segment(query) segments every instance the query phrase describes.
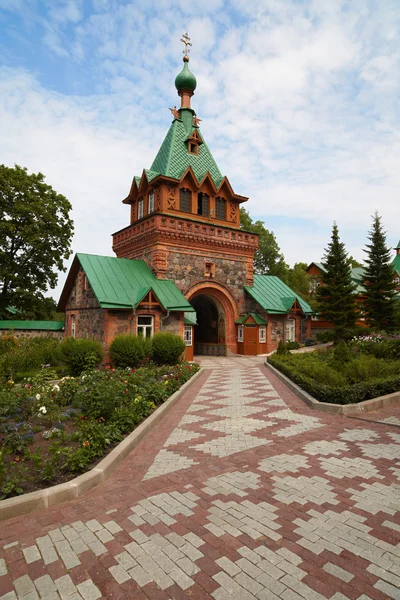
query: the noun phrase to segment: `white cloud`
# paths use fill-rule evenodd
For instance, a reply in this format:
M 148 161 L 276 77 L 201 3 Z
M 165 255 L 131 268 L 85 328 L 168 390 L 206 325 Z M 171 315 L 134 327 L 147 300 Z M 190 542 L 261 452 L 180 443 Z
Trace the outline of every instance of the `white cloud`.
M 175 0 L 125 2 L 92 0 L 92 11 L 83 13 L 82 2 L 50 2 L 45 17 L 38 19 L 47 46 L 77 72 L 70 93 L 59 94 L 39 84 L 40 78 L 14 68 L 1 71 L 0 107 L 2 122 L 2 158 L 8 164 L 18 163 L 46 174 L 49 183 L 73 202 L 76 231 L 73 250 L 111 254 L 110 233 L 128 224 L 128 210 L 119 203 L 130 187 L 132 176 L 149 167 L 170 124 L 168 107 L 178 103 L 173 79 L 182 67 L 180 35 L 188 29 L 193 41 L 190 66 L 199 82 L 192 104 L 202 120 L 201 129 L 221 168 L 237 192 L 249 196 L 248 210 L 274 231 L 288 262 L 318 260 L 329 239 L 332 222 L 335 218 L 350 252 L 360 259 L 373 212 L 378 209 L 389 232 L 389 242 L 398 242 L 398 191 L 400 183 L 399 80 L 400 63 L 397 0 L 386 0 L 385 4 L 320 0 L 302 3 L 267 0 L 225 0 L 191 3 Z M 90 95 L 77 95 L 74 90 L 85 87 L 89 76 L 92 89 Z M 22 13 L 25 5 L 20 1 L 4 7 Z

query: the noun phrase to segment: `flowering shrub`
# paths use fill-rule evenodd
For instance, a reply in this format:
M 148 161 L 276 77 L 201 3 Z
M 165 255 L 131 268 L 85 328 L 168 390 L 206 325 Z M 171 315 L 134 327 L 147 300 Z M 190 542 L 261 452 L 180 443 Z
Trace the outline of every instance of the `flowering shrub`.
M 57 384 L 31 380 L 21 384 L 0 384 L 0 498 L 34 490 L 50 483 L 60 483 L 75 474 L 86 470 L 115 444 L 119 442 L 198 370 L 199 366 L 184 363 L 177 366 L 150 366 L 137 369 L 114 369 L 94 370 L 86 372 L 79 377 L 67 377 L 60 380 Z

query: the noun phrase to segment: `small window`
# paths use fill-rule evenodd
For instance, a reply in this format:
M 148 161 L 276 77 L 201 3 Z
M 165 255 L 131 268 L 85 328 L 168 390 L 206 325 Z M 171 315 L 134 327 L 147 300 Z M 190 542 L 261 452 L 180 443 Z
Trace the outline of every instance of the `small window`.
M 139 219 L 143 218 L 144 212 L 144 201 L 143 197 L 141 197 L 138 202 L 138 219 Z
M 189 153 L 196 155 L 198 155 L 198 144 L 190 142 L 189 145 Z
M 226 218 L 226 201 L 224 198 L 218 197 L 216 199 L 216 218 L 220 220 L 225 220 Z
M 145 338 L 151 338 L 153 335 L 153 316 L 137 316 L 137 335 L 143 336 Z
M 259 343 L 265 343 L 266 341 L 266 326 L 260 326 L 259 329 Z
M 192 195 L 190 190 L 186 188 L 181 188 L 180 191 L 180 210 L 184 212 L 190 213 L 191 211 L 191 195 Z
M 76 336 L 76 324 L 75 315 L 72 315 L 71 318 L 71 337 L 75 338 Z
M 210 262 L 206 262 L 205 264 L 204 271 L 204 275 L 207 277 L 215 277 L 215 264 Z
M 244 340 L 244 327 L 243 325 L 239 325 L 238 328 L 238 342 L 243 342 Z
M 87 291 L 88 289 L 88 282 L 87 277 L 83 272 L 82 281 L 82 287 L 83 291 Z
M 192 326 L 184 326 L 184 342 L 186 346 L 192 346 Z
M 149 192 L 148 203 L 148 212 L 149 214 L 153 212 L 154 212 L 154 190 L 152 190 Z
M 208 217 L 209 213 L 209 197 L 207 194 L 203 193 L 199 193 L 198 196 L 198 205 L 197 214 L 200 215 Z

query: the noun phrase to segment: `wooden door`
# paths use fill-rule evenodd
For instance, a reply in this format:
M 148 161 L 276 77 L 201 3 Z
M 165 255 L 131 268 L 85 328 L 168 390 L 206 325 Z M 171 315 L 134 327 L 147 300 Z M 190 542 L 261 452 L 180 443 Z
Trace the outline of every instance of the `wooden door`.
M 257 355 L 258 330 L 258 325 L 245 325 L 244 330 L 244 355 Z

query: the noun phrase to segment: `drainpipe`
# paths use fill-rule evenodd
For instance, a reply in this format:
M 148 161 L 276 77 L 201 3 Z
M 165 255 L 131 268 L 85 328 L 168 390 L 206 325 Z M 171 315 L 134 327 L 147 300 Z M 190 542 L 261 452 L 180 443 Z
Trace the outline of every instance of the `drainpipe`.
M 130 335 L 132 335 L 132 329 L 135 315 L 136 311 L 136 309 L 132 304 L 132 318 L 130 324 Z
M 167 310 L 167 314 L 163 317 L 160 318 L 160 331 L 162 331 L 163 327 L 163 321 L 168 318 L 169 318 L 170 312 L 170 310 Z

